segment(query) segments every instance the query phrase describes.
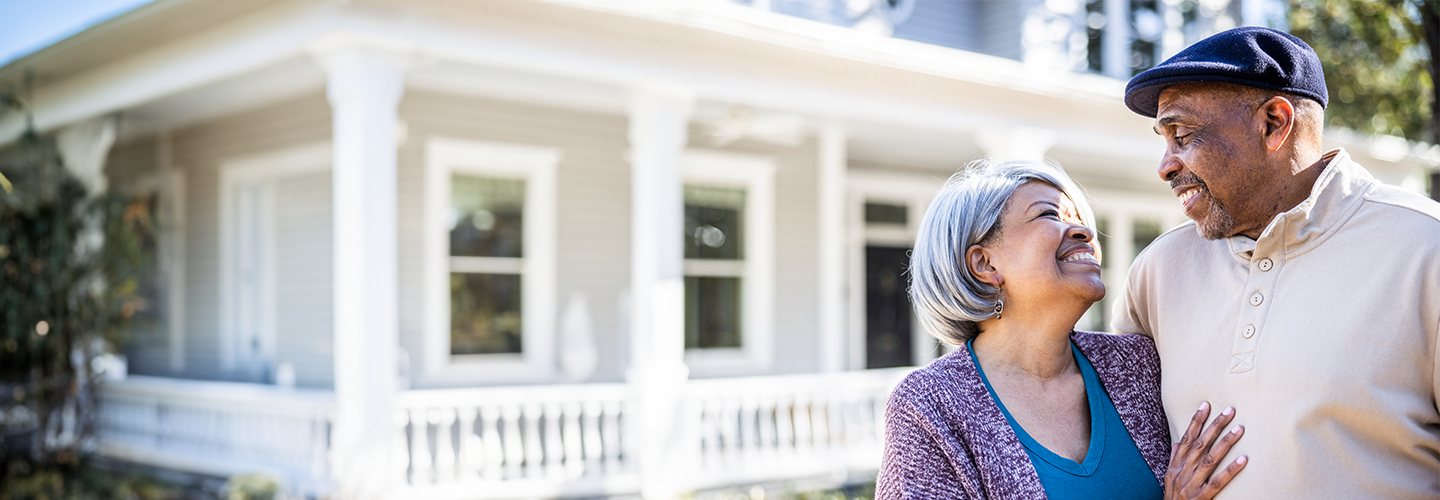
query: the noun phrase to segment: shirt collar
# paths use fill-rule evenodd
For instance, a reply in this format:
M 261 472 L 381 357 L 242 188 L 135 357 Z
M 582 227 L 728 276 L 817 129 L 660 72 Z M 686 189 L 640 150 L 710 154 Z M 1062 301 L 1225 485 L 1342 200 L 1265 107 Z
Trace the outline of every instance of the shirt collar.
M 1229 248 L 1237 260 L 1248 265 L 1256 254 L 1289 258 L 1302 254 L 1320 243 L 1355 212 L 1377 183 L 1372 175 L 1353 160 L 1345 150 L 1337 148 L 1326 153 L 1322 158 L 1330 159 L 1314 184 L 1308 197 L 1294 208 L 1274 217 L 1257 241 L 1241 234 L 1227 238 Z

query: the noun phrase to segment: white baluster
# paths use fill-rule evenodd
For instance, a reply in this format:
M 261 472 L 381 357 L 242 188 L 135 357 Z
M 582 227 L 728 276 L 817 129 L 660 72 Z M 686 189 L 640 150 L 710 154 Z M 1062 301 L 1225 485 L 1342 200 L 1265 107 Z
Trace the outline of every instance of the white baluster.
M 844 417 L 843 397 L 839 396 L 832 396 L 828 398 L 827 417 L 827 424 L 829 427 L 829 443 L 831 447 L 832 453 L 839 452 L 843 452 L 845 444 L 845 422 Z
M 432 481 L 432 467 L 433 463 L 429 448 L 428 429 L 426 410 L 417 408 L 410 411 L 411 435 L 411 480 L 413 485 L 428 484 Z
M 747 461 L 753 459 L 760 445 L 757 432 L 759 407 L 759 401 L 754 396 L 745 396 L 741 402 L 738 415 L 740 426 L 740 451 Z
M 567 401 L 564 407 L 563 424 L 564 464 L 566 476 L 570 478 L 580 477 L 584 472 L 583 439 L 581 431 L 581 403 L 577 401 Z
M 796 396 L 793 404 L 792 415 L 793 413 L 795 439 L 797 451 L 808 454 L 814 452 L 813 427 L 814 420 L 811 413 L 812 401 L 809 394 L 802 393 Z
M 521 409 L 519 405 L 513 404 L 508 404 L 502 407 L 502 421 L 504 429 L 504 479 L 513 479 L 522 477 L 522 467 L 525 457 L 524 443 L 521 437 Z
M 822 394 L 817 394 L 810 400 L 809 409 L 809 415 L 811 426 L 811 442 L 817 453 L 827 450 L 830 443 L 829 438 L 830 417 L 828 409 L 828 395 Z
M 775 410 L 776 427 L 776 446 L 782 456 L 794 452 L 796 447 L 793 412 L 796 408 L 793 396 L 785 394 L 779 397 Z
M 723 401 L 720 421 L 722 438 L 724 442 L 724 447 L 722 453 L 724 462 L 727 467 L 735 465 L 740 459 L 741 448 L 740 415 L 740 403 L 735 397 L 726 397 Z
M 601 460 L 603 456 L 602 440 L 600 422 L 603 409 L 600 401 L 588 401 L 583 404 L 583 415 L 581 419 L 583 430 L 585 461 L 585 474 L 601 474 Z
M 455 477 L 456 457 L 453 441 L 452 430 L 456 417 L 455 410 L 452 408 L 433 409 L 429 413 L 431 423 L 436 424 L 436 459 L 435 463 L 436 475 L 436 482 L 444 482 L 453 481 Z
M 563 464 L 564 446 L 561 433 L 561 407 L 559 402 L 552 401 L 546 403 L 543 408 L 544 428 L 544 464 L 546 476 L 555 479 L 563 478 L 564 474 Z
M 717 467 L 723 457 L 723 445 L 721 441 L 721 424 L 723 412 L 720 399 L 706 398 L 703 402 L 702 417 L 703 467 Z
M 766 395 L 759 400 L 757 420 L 759 443 L 759 451 L 767 457 L 774 455 L 778 447 L 776 440 L 776 398 L 772 395 Z
M 530 478 L 540 477 L 542 473 L 542 464 L 544 456 L 544 449 L 541 442 L 540 419 L 543 410 L 538 403 L 528 403 L 523 406 L 524 420 L 524 438 L 525 442 L 524 453 L 525 477 Z
M 475 423 L 478 412 L 477 408 L 468 406 L 458 409 L 459 431 L 458 448 L 456 452 L 458 476 L 459 480 L 471 480 L 477 477 L 478 471 L 484 464 L 484 443 L 476 432 Z
M 622 445 L 619 420 L 622 404 L 618 401 L 606 401 L 603 406 L 602 423 L 602 445 L 604 453 L 604 472 L 608 474 L 616 474 L 626 467 L 621 461 Z
M 405 410 L 395 410 L 393 418 L 395 431 L 393 441 L 393 449 L 397 451 L 393 455 L 393 466 L 402 484 L 408 481 L 408 474 L 411 463 L 411 453 L 404 451 L 410 449 L 407 445 L 407 425 L 409 421 L 409 413 Z
M 505 460 L 504 440 L 500 434 L 498 424 L 501 417 L 501 412 L 499 408 L 490 404 L 481 410 L 482 427 L 483 431 L 482 442 L 484 446 L 484 461 L 481 471 L 482 477 L 488 481 L 499 481 L 503 479 L 504 473 L 503 469 Z

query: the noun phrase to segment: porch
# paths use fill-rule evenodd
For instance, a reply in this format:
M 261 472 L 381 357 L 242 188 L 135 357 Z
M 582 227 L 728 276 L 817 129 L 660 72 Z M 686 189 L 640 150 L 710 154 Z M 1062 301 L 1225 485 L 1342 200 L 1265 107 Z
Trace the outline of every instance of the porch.
M 618 383 L 410 390 L 396 393 L 389 462 L 384 497 L 478 499 L 634 495 L 646 488 L 675 492 L 796 479 L 864 475 L 878 469 L 882 449 L 884 408 L 889 392 L 911 369 L 897 368 L 836 373 L 688 380 L 671 400 L 646 399 L 636 384 Z M 260 473 L 279 479 L 287 493 L 315 497 L 333 491 L 336 461 L 331 434 L 337 420 L 333 393 L 264 385 L 134 376 L 112 382 L 104 389 L 99 449 L 106 456 L 155 466 L 217 476 Z M 677 426 L 663 436 L 660 426 L 637 426 L 643 406 L 674 409 Z M 643 477 L 637 464 L 648 459 L 664 464 L 658 477 Z M 645 448 L 640 444 L 657 438 L 668 446 Z

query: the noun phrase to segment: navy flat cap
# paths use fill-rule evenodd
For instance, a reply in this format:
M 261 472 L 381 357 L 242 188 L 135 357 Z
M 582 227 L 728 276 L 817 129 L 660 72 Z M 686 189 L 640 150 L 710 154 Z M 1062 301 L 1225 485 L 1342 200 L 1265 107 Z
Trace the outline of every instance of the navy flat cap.
M 1288 93 L 1313 99 L 1324 107 L 1328 105 L 1328 95 L 1320 60 L 1312 48 L 1302 40 L 1284 32 L 1262 27 L 1239 27 L 1216 34 L 1194 44 L 1162 63 L 1134 77 L 1127 85 L 1125 99 L 1126 107 L 1139 114 L 1153 118 L 1157 115 L 1158 98 L 1163 89 L 1173 84 L 1199 82 L 1220 82 Z

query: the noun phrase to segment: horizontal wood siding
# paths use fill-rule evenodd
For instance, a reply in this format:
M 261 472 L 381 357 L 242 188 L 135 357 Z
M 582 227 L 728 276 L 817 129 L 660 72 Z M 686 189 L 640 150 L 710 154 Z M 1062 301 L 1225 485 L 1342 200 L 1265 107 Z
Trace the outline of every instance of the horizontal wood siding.
M 122 346 L 127 359 L 130 373 L 148 375 L 170 375 L 168 329 L 164 314 L 165 306 L 163 292 L 159 297 L 146 297 L 154 302 L 148 304 L 146 310 L 139 314 Z M 136 184 L 159 171 L 157 141 L 152 136 L 114 145 L 107 156 L 105 168 L 111 191 L 121 193 L 134 193 Z M 159 255 L 151 256 L 158 261 Z
M 817 318 L 818 245 L 817 144 L 811 139 L 796 147 L 775 146 L 752 141 L 739 141 L 725 149 L 772 156 L 776 159 L 775 208 L 776 247 L 775 264 L 775 312 L 773 373 L 782 374 L 814 372 L 819 369 L 820 349 Z M 693 140 L 699 148 L 705 146 L 704 140 Z
M 323 95 L 317 93 L 303 97 L 173 131 L 173 155 L 176 166 L 186 172 L 186 283 L 187 305 L 185 341 L 186 377 L 223 380 L 230 376 L 220 370 L 219 217 L 219 166 L 222 161 L 255 155 L 330 139 L 331 124 L 330 108 Z M 311 371 L 297 366 L 297 372 Z M 328 344 L 330 332 L 323 333 Z
M 894 28 L 894 37 L 970 51 L 980 51 L 978 32 L 977 0 L 917 0 L 911 15 L 908 19 Z
M 333 340 L 332 185 L 329 171 L 282 179 L 275 186 L 276 243 L 276 363 L 290 363 L 294 366 L 297 386 L 329 388 L 333 386 Z
M 1005 1 L 981 1 L 978 6 L 979 50 L 986 54 L 1017 60 L 1023 58 L 1022 35 L 1022 28 L 1025 10 L 1032 2 L 1027 0 L 1009 0 Z

